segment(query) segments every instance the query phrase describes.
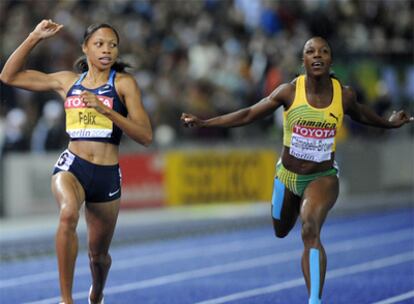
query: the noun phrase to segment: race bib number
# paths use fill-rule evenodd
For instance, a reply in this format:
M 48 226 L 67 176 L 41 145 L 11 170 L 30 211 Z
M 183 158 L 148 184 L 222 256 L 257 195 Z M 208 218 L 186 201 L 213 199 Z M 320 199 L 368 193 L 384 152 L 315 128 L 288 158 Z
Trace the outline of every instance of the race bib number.
M 334 138 L 336 134 L 336 129 L 322 128 L 306 127 L 295 125 L 293 129 L 291 140 L 290 150 L 290 154 L 296 158 L 316 162 L 321 162 L 326 161 L 331 159 L 331 154 L 333 151 L 334 142 Z
M 71 138 L 106 138 L 111 136 L 113 127 L 112 121 L 92 108 L 87 107 L 81 100 L 79 96 L 70 96 L 65 100 L 66 118 L 66 129 Z M 96 96 L 100 101 L 109 108 L 113 108 L 113 98 L 105 96 Z
M 64 171 L 68 171 L 73 162 L 75 158 L 75 155 L 68 150 L 64 150 L 66 151 L 62 152 L 57 161 L 55 165 L 55 167 L 56 167 Z

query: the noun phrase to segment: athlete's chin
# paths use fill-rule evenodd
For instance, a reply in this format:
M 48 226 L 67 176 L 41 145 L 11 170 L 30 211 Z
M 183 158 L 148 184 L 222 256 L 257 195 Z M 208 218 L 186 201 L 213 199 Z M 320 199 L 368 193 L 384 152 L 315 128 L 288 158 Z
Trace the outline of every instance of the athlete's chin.
M 329 75 L 329 71 L 327 71 L 320 69 L 318 69 L 316 70 L 307 71 L 309 72 L 307 74 L 313 77 L 320 77 L 324 76 Z
M 111 68 L 113 65 L 113 63 L 109 64 L 99 64 L 95 65 L 98 70 L 103 71 L 110 69 L 111 69 Z

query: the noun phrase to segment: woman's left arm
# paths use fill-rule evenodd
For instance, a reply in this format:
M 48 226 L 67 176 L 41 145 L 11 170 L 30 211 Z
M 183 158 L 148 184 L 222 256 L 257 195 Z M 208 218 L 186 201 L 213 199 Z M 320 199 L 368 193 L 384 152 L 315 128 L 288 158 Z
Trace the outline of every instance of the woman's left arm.
M 141 93 L 135 80 L 131 75 L 118 73 L 116 81 L 116 88 L 119 95 L 123 100 L 128 110 L 128 117 L 125 117 L 112 109 L 106 106 L 93 94 L 87 91 L 82 92 L 81 97 L 83 102 L 87 104 L 87 106 L 95 108 L 99 112 L 107 117 L 117 125 L 128 136 L 135 141 L 145 146 L 149 146 L 152 141 L 152 129 L 149 117 L 144 108 L 141 99 Z
M 384 118 L 375 113 L 371 108 L 361 103 L 357 102 L 355 92 L 349 87 L 343 87 L 343 96 L 344 112 L 351 117 L 351 119 L 360 123 L 366 125 L 382 128 L 398 128 L 407 123 L 414 122 L 414 117 L 410 117 L 407 113 L 403 111 L 393 112 L 391 116 L 387 119 Z

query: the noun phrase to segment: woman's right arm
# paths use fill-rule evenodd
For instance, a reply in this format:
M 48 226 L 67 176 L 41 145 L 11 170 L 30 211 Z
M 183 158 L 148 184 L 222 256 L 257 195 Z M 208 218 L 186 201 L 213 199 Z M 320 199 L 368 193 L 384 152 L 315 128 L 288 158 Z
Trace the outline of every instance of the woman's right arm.
M 63 82 L 74 73 L 70 72 L 60 72 L 48 74 L 34 70 L 25 70 L 24 66 L 28 56 L 33 48 L 41 41 L 44 39 L 54 36 L 63 26 L 55 23 L 50 20 L 42 20 L 25 40 L 13 53 L 6 62 L 0 74 L 0 80 L 4 83 L 8 85 L 34 91 L 43 91 L 54 90 L 59 92 L 63 90 Z
M 269 95 L 250 107 L 244 108 L 237 111 L 205 120 L 202 120 L 192 114 L 182 113 L 181 119 L 185 127 L 236 127 L 245 125 L 271 114 L 280 106 L 286 106 L 290 97 L 292 89 L 292 84 L 282 84 Z

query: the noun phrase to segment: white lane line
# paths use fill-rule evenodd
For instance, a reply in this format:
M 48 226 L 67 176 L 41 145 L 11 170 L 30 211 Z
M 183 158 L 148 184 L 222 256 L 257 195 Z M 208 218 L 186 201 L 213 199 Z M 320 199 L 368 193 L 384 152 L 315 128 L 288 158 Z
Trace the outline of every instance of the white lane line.
M 118 270 L 130 269 L 131 267 L 145 266 L 190 258 L 226 253 L 238 252 L 241 250 L 255 250 L 274 246 L 273 238 L 267 237 L 263 237 L 253 240 L 241 241 L 241 240 L 207 246 L 191 248 L 169 252 L 159 253 L 146 256 L 141 256 L 131 259 L 118 260 L 114 262 L 111 268 L 111 272 Z M 59 276 L 57 270 L 43 273 L 23 276 L 0 281 L 0 288 L 9 287 L 43 281 L 56 279 Z M 87 267 L 78 267 L 74 276 L 89 275 L 91 270 Z M 245 245 L 249 243 L 249 247 Z
M 111 268 L 111 272 L 118 270 L 126 269 L 143 265 L 160 264 L 158 263 L 190 258 L 196 256 L 205 256 L 229 252 L 237 252 L 240 248 L 244 250 L 259 248 L 264 248 L 274 246 L 274 238 L 269 236 L 260 238 L 240 240 L 217 244 L 203 246 L 195 248 L 189 248 L 182 250 L 172 251 L 143 256 L 139 256 L 133 259 L 115 260 Z M 56 280 L 58 277 L 58 273 L 55 269 L 54 271 L 40 272 L 40 273 L 25 275 L 8 279 L 0 280 L 0 288 L 4 288 L 45 281 L 50 280 Z M 357 227 L 354 222 L 337 225 L 326 225 L 323 238 L 329 237 L 340 234 L 352 235 L 350 229 Z M 75 277 L 77 277 L 90 274 L 89 264 L 81 267 L 77 267 L 75 273 Z M 298 241 L 297 239 L 291 238 L 282 242 L 284 246 Z M 369 226 L 364 226 L 363 229 L 371 227 Z M 263 244 L 268 240 L 268 244 Z M 394 232 L 397 233 L 403 230 Z
M 105 288 L 105 294 L 114 294 L 153 287 L 182 281 L 192 279 L 255 268 L 299 259 L 302 254 L 303 250 L 302 248 L 281 253 L 273 254 L 229 263 L 201 268 L 193 270 L 166 275 L 116 286 Z M 367 248 L 379 245 L 389 244 L 396 242 L 407 240 L 412 238 L 412 229 L 405 229 L 403 230 L 367 237 L 345 241 L 340 241 L 326 246 L 326 249 L 329 254 L 355 250 L 356 249 Z M 42 304 L 53 303 L 59 300 L 59 297 L 55 297 L 39 301 L 29 302 L 32 304 Z M 73 299 L 82 299 L 88 296 L 88 292 L 80 292 L 73 295 Z
M 414 290 L 411 290 L 411 291 L 398 295 L 373 303 L 371 304 L 391 304 L 400 302 L 404 300 L 412 298 L 414 299 Z M 412 302 L 413 304 L 414 302 L 414 301 Z
M 326 273 L 326 278 L 330 279 L 344 276 L 378 269 L 403 263 L 414 260 L 414 253 L 410 251 L 404 253 L 385 258 L 383 258 L 368 262 L 331 270 Z M 303 277 L 299 278 L 272 285 L 240 292 L 217 298 L 195 303 L 196 304 L 220 304 L 248 298 L 265 294 L 272 293 L 291 288 L 300 286 L 305 284 Z

